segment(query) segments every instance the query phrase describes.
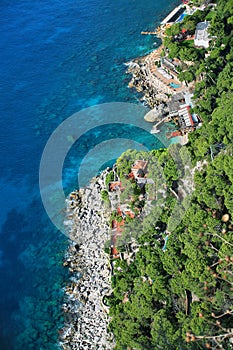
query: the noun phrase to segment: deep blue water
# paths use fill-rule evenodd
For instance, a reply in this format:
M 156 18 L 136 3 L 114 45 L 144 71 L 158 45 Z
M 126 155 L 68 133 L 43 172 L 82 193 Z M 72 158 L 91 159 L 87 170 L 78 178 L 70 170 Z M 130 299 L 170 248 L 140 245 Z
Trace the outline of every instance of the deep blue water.
M 67 245 L 67 238 L 55 229 L 45 213 L 40 199 L 38 183 L 38 172 L 41 154 L 48 138 L 54 129 L 66 118 L 83 108 L 97 104 L 116 101 L 137 103 L 137 95 L 127 88 L 128 77 L 124 74 L 125 70 L 124 62 L 149 52 L 160 43 L 153 37 L 140 35 L 141 30 L 153 30 L 170 10 L 180 2 L 176 0 L 148 0 L 145 5 L 145 0 L 98 0 L 52 0 L 1 0 L 1 12 L 0 43 L 1 47 L 0 90 L 1 131 L 0 186 L 1 190 L 0 239 L 0 350 L 55 349 L 59 329 L 63 321 L 60 305 L 62 301 L 62 289 L 68 278 L 67 270 L 62 267 L 64 251 Z M 74 150 L 65 162 L 64 177 L 67 191 L 75 186 L 76 156 Z M 83 156 L 92 145 L 93 138 L 86 134 L 83 144 Z M 103 142 L 102 136 L 94 142 Z M 112 137 L 121 136 L 121 132 Z M 107 128 L 103 134 L 108 135 Z

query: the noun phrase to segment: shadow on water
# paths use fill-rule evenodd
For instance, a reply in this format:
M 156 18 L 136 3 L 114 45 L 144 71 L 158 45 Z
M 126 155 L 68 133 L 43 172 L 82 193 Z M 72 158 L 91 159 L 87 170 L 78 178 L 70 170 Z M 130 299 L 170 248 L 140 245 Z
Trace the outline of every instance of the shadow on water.
M 1 311 L 0 316 L 0 349 L 11 349 L 13 345 L 11 342 L 19 331 L 18 325 L 13 324 L 11 317 L 13 313 L 19 311 L 19 305 L 18 303 L 21 293 L 25 291 L 22 278 L 24 274 L 24 266 L 18 259 L 19 253 L 25 248 L 26 240 L 30 237 L 26 237 L 25 232 L 26 220 L 23 214 L 19 213 L 14 209 L 8 213 L 7 218 L 2 227 L 0 235 L 0 247 L 1 251 L 0 270 L 0 278 L 1 282 L 0 287 L 0 307 Z
M 8 350 L 33 349 L 43 348 L 44 344 L 48 344 L 46 349 L 52 349 L 57 340 L 58 328 L 63 324 L 63 316 L 60 307 L 63 298 L 62 289 L 67 278 L 67 270 L 63 268 L 62 263 L 64 253 L 67 243 L 67 238 L 56 231 L 45 216 L 43 216 L 39 203 L 35 200 L 28 209 L 28 216 L 15 210 L 10 211 L 0 233 L 0 248 L 1 252 L 0 267 L 0 310 L 0 349 Z

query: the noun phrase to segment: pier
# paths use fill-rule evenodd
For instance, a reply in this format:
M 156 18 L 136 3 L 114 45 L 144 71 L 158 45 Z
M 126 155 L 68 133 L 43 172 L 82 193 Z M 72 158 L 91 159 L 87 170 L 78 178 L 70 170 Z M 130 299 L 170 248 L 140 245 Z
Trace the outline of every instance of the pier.
M 181 4 L 172 11 L 169 14 L 161 23 L 163 25 L 168 24 L 166 23 L 171 23 L 175 22 L 184 11 L 185 9 L 183 5 L 184 4 Z
M 157 133 L 161 132 L 160 131 L 158 128 L 158 126 L 162 124 L 163 123 L 164 123 L 168 122 L 172 119 L 170 118 L 166 116 L 166 117 L 161 120 L 154 125 L 151 131 L 152 134 Z
M 156 31 L 142 31 L 141 34 L 144 35 L 156 35 L 159 33 Z

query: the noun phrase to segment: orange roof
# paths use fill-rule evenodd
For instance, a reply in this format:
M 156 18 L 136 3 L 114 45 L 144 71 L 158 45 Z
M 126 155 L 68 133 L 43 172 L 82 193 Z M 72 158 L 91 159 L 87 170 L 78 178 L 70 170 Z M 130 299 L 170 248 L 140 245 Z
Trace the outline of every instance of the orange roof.
M 120 254 L 116 248 L 117 247 L 112 247 L 111 250 L 111 256 L 113 256 L 115 258 L 119 258 L 120 256 Z
M 136 160 L 133 166 L 132 165 L 132 170 L 138 170 L 140 169 L 145 170 L 147 166 L 148 162 L 149 161 L 140 160 Z
M 117 222 L 118 221 L 114 220 L 112 222 L 112 229 L 113 229 L 117 228 Z
M 175 131 L 171 133 L 172 137 L 179 136 L 181 135 L 181 132 L 179 131 Z
M 118 249 L 117 251 L 116 247 L 112 247 L 111 249 L 111 253 L 112 255 L 119 254 Z
M 124 226 L 125 223 L 123 219 L 122 220 L 121 222 L 116 221 L 118 220 L 113 220 L 112 223 L 112 229 L 116 229 L 118 232 L 122 232 L 122 231 L 121 227 Z
M 120 181 L 116 181 L 114 182 L 110 182 L 109 185 L 109 190 L 111 191 L 115 191 L 119 189 L 122 190 L 122 183 Z
M 129 217 L 134 218 L 135 216 L 133 212 L 129 211 L 125 211 L 125 214 L 131 216 Z
M 134 176 L 133 172 L 130 172 L 128 175 L 129 178 L 134 178 Z
M 121 211 L 120 207 L 118 207 L 117 212 L 117 214 L 121 216 L 122 215 L 122 211 Z
M 120 221 L 122 222 L 117 222 L 117 230 L 119 230 L 121 232 L 122 231 L 120 227 L 123 226 L 124 226 L 125 222 L 124 224 L 124 220 Z

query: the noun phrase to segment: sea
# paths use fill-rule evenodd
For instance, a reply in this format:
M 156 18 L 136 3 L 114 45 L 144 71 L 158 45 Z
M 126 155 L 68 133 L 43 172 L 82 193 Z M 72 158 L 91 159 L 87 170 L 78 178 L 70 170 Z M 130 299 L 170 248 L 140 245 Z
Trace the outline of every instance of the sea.
M 59 330 L 64 323 L 61 307 L 63 300 L 63 289 L 69 281 L 68 271 L 63 266 L 65 251 L 68 245 L 68 237 L 58 230 L 53 224 L 46 213 L 41 199 L 39 187 L 39 167 L 42 154 L 48 140 L 53 132 L 62 122 L 75 113 L 92 106 L 116 102 L 140 104 L 140 95 L 128 88 L 129 76 L 125 74 L 125 63 L 135 58 L 149 53 L 160 45 L 159 39 L 151 35 L 141 35 L 141 31 L 154 30 L 162 20 L 181 1 L 175 0 L 117 0 L 33 0 L 1 0 L 0 44 L 1 48 L 0 87 L 1 136 L 0 179 L 1 200 L 0 223 L 0 350 L 44 350 L 57 349 Z M 63 182 L 66 194 L 77 187 L 77 165 L 88 151 L 108 138 L 110 130 L 107 124 L 103 130 L 94 129 L 94 134 L 85 135 L 81 142 L 83 152 L 76 154 L 74 149 L 65 160 L 63 171 Z M 150 148 L 160 148 L 161 144 L 152 140 L 148 136 L 141 136 L 140 142 Z M 115 159 L 106 159 L 94 169 L 101 169 L 111 164 Z M 117 127 L 114 135 L 111 127 L 111 138 L 121 138 L 122 129 Z M 126 130 L 129 139 L 134 137 Z M 145 128 L 149 128 L 149 124 L 145 122 Z M 56 149 L 52 156 L 56 157 Z M 86 119 L 81 122 L 89 123 Z

